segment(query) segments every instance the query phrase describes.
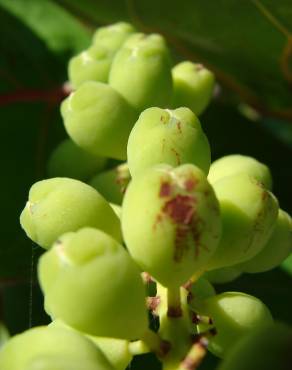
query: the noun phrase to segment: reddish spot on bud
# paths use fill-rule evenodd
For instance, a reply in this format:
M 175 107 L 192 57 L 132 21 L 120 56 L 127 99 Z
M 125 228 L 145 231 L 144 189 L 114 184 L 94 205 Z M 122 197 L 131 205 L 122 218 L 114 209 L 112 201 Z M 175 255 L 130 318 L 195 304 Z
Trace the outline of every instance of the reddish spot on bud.
M 160 187 L 159 196 L 160 197 L 168 197 L 170 196 L 172 191 L 172 187 L 170 183 L 168 182 L 162 182 Z
M 196 178 L 194 177 L 190 177 L 192 178 L 188 178 L 184 183 L 184 186 L 187 191 L 193 191 L 196 186 L 198 182 Z
M 185 252 L 189 249 L 192 244 L 190 239 L 194 240 L 195 258 L 199 257 L 199 252 L 201 247 L 207 250 L 209 250 L 201 244 L 201 229 L 202 221 L 196 213 L 197 200 L 194 196 L 177 194 L 165 202 L 159 214 L 158 214 L 153 228 L 156 229 L 157 225 L 165 218 L 168 218 L 174 225 L 175 230 L 174 251 L 174 261 L 180 262 L 184 256 Z M 169 197 L 169 189 L 164 186 L 161 194 L 167 194 Z
M 176 124 L 177 128 L 180 134 L 181 133 L 182 133 L 181 123 L 179 120 Z
M 169 341 L 163 340 L 162 340 L 160 344 L 160 345 L 159 353 L 156 354 L 160 357 L 163 357 L 167 355 L 171 348 L 171 345 Z
M 195 243 L 195 256 L 198 257 L 199 255 L 199 249 L 201 234 L 199 226 L 200 220 L 197 219 L 196 214 L 191 225 L 190 226 L 192 236 Z
M 194 207 L 196 202 L 195 201 L 194 197 L 193 197 L 186 195 L 178 195 L 166 202 L 162 210 L 163 212 L 164 213 L 168 215 L 175 223 L 180 224 L 185 224 L 185 225 L 189 224 L 195 211 Z
M 188 248 L 187 236 L 190 231 L 193 235 L 192 228 L 192 222 L 194 217 L 195 211 L 196 200 L 194 197 L 186 195 L 178 195 L 166 202 L 162 209 L 162 213 L 168 216 L 173 222 L 176 226 L 175 235 L 175 247 L 174 260 L 178 262 L 183 258 L 184 253 Z M 197 257 L 197 251 L 196 254 Z
M 181 307 L 170 307 L 172 306 L 168 307 L 167 316 L 173 318 L 178 318 L 182 316 L 182 311 Z

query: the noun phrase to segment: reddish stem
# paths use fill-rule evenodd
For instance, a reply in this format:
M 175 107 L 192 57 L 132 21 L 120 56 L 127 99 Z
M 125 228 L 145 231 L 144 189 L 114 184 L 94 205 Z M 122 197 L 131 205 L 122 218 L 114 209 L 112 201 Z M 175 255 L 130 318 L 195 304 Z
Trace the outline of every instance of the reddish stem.
M 39 90 L 35 89 L 29 90 L 20 90 L 5 94 L 1 95 L 0 93 L 0 106 L 2 106 L 13 103 L 20 102 L 39 102 L 39 101 L 51 103 L 58 103 L 70 94 L 72 88 L 66 83 L 61 86 L 50 90 Z

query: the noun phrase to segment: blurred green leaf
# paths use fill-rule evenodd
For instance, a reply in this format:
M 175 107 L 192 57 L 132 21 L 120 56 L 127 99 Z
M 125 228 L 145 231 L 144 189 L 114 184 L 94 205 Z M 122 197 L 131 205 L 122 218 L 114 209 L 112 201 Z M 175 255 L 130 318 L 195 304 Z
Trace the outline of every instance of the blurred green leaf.
M 37 99 L 41 91 L 55 93 L 65 80 L 68 57 L 88 43 L 90 33 L 80 20 L 85 21 L 93 27 L 121 20 L 131 20 L 139 29 L 147 31 L 156 30 L 164 33 L 178 57 L 201 61 L 212 67 L 221 82 L 235 91 L 241 99 L 265 113 L 292 118 L 289 63 L 290 55 L 289 33 L 282 31 L 291 28 L 292 8 L 288 0 L 276 2 L 271 0 L 253 1 L 219 0 L 215 2 L 200 0 L 171 1 L 135 0 L 0 0 L 0 104 L 10 94 L 10 101 L 1 107 L 0 114 L 2 140 L 0 157 L 2 206 L 0 262 L 0 287 L 4 293 L 4 317 L 12 334 L 25 329 L 31 324 L 45 323 L 48 319 L 42 309 L 42 296 L 37 286 L 27 283 L 34 277 L 38 256 L 42 251 L 26 237 L 19 224 L 19 215 L 24 206 L 31 183 L 45 176 L 45 162 L 53 146 L 64 134 L 56 100 Z M 291 147 L 284 143 L 290 143 L 291 127 L 289 123 L 273 120 L 252 121 L 240 114 L 236 106 L 215 100 L 200 120 L 210 141 L 213 159 L 232 153 L 240 153 L 253 156 L 265 163 L 271 168 L 274 180 L 274 191 L 280 201 L 280 206 L 292 214 L 291 193 Z M 291 323 L 291 277 L 283 271 L 277 269 L 268 273 L 255 275 L 244 275 L 236 281 L 218 288 L 224 290 L 239 290 L 258 296 L 270 307 L 275 317 Z M 159 368 L 159 363 L 150 356 L 137 358 L 133 368 Z M 212 369 L 215 359 L 209 356 L 202 368 Z M 29 104 L 20 102 L 21 98 L 27 99 L 32 91 L 35 97 Z
M 292 147 L 292 126 L 290 122 L 280 120 L 276 120 L 271 118 L 267 118 L 262 121 L 263 126 L 279 139 L 284 143 L 286 143 L 291 149 Z
M 63 8 L 52 1 L 48 0 L 0 0 L 0 5 L 18 18 L 38 36 L 46 44 L 48 48 L 59 53 L 62 52 L 74 52 L 82 50 L 89 44 L 90 38 L 90 32 L 74 17 Z
M 53 0 L 57 3 L 63 6 L 69 10 L 74 14 L 81 18 L 87 22 L 92 24 L 96 26 L 102 24 L 108 24 L 116 22 L 122 20 L 130 20 L 131 18 L 128 11 L 127 0 L 82 0 L 82 2 L 78 0 Z M 157 3 L 158 9 L 160 8 L 159 2 Z
M 196 0 L 174 1 L 164 0 L 114 0 L 110 1 L 102 0 L 55 0 L 80 16 L 95 23 L 108 23 L 123 19 L 130 20 L 143 30 L 163 33 L 172 47 L 182 58 L 201 61 L 214 70 L 220 82 L 234 91 L 244 100 L 262 112 L 274 115 L 292 120 L 292 110 L 291 106 L 292 96 L 291 88 L 292 80 L 292 13 L 290 0 L 248 0 L 244 1 L 232 0 L 222 0 L 214 1 Z
M 0 38 L 0 92 L 1 151 L 0 161 L 1 171 L 1 177 L 0 188 L 2 196 L 1 206 L 2 212 L 1 231 L 0 266 L 0 284 L 4 284 L 8 280 L 30 279 L 32 242 L 26 237 L 19 224 L 19 216 L 27 198 L 28 191 L 32 183 L 44 176 L 44 165 L 49 148 L 62 134 L 58 109 L 51 101 L 38 101 L 38 94 L 42 91 L 54 89 L 64 82 L 66 74 L 66 64 L 52 54 L 42 41 L 16 18 L 0 7 L 0 28 L 1 34 L 6 36 Z M 29 98 L 32 91 L 35 96 L 35 101 L 28 104 L 17 101 Z
M 44 177 L 45 162 L 50 151 L 56 140 L 60 138 L 62 131 L 60 121 L 56 118 L 57 110 L 49 110 L 44 103 L 30 104 L 18 104 L 1 107 L 0 114 L 2 143 L 0 160 L 1 174 L 0 190 L 2 195 L 1 204 L 2 217 L 1 222 L 0 274 L 0 286 L 8 281 L 30 280 L 32 257 L 32 250 L 39 248 L 26 236 L 19 223 L 19 217 L 27 199 L 29 189 L 34 182 Z
M 55 86 L 63 82 L 64 74 L 64 67 L 63 62 L 50 53 L 45 44 L 22 23 L 15 17 L 0 7 L 0 27 L 1 35 L 5 35 L 0 38 L 0 93 L 38 87 L 44 89 Z M 1 104 L 3 99 L 1 98 Z

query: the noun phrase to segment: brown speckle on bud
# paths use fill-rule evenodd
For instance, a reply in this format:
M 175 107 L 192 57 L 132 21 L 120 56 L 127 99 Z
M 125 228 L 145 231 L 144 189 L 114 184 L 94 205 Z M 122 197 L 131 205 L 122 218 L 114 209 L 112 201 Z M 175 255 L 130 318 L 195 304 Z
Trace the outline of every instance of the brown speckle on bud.
M 154 282 L 154 280 L 148 272 L 142 272 L 141 275 L 142 279 L 145 284 L 149 284 L 153 282 Z
M 190 192 L 191 191 L 193 191 L 197 184 L 197 180 L 194 178 L 189 178 L 184 182 L 184 186 L 186 190 Z
M 156 311 L 161 301 L 160 296 L 156 296 L 154 297 L 147 297 L 146 302 L 147 308 L 155 315 L 156 315 Z
M 181 161 L 179 153 L 173 148 L 169 149 L 173 152 L 176 158 L 177 165 L 180 165 L 181 163 Z
M 172 187 L 170 183 L 165 181 L 163 182 L 162 182 L 160 187 L 159 196 L 160 198 L 165 197 L 169 197 L 171 195 L 172 191 Z
M 175 307 L 169 306 L 168 308 L 167 315 L 168 317 L 173 318 L 177 318 L 182 317 L 182 311 L 181 307 Z
M 163 221 L 163 218 L 168 217 L 175 226 L 175 246 L 174 259 L 177 263 L 181 261 L 185 252 L 189 248 L 188 235 L 190 234 L 194 242 L 195 250 L 195 257 L 199 257 L 199 251 L 200 247 L 207 249 L 206 247 L 201 244 L 201 224 L 202 222 L 196 213 L 196 208 L 197 200 L 194 195 L 185 195 L 177 194 L 165 202 L 160 212 L 157 216 L 156 221 L 153 227 L 156 228 L 159 223 Z M 170 190 L 169 185 L 165 182 L 163 182 L 159 193 L 166 197 L 166 194 L 170 194 Z
M 163 340 L 162 339 L 160 346 L 160 351 L 161 352 L 157 353 L 158 357 L 161 357 L 162 358 L 166 356 L 169 352 L 171 348 L 171 343 L 169 341 Z

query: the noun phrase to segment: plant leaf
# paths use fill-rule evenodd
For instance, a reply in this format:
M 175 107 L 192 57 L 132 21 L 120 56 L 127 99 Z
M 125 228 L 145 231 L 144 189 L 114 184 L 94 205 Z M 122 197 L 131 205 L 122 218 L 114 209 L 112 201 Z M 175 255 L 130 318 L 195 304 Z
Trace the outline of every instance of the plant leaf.
M 19 215 L 25 204 L 28 191 L 33 182 L 44 176 L 44 165 L 49 148 L 63 133 L 58 110 L 50 102 L 36 101 L 28 104 L 13 100 L 20 91 L 24 99 L 31 88 L 37 95 L 38 91 L 54 88 L 65 81 L 66 72 L 65 63 L 51 54 L 43 42 L 17 19 L 0 7 L 0 16 L 1 34 L 6 36 L 0 38 L 0 96 L 1 148 L 0 164 L 1 170 L 0 190 L 2 195 L 1 204 L 2 217 L 1 226 L 0 265 L 0 284 L 21 279 L 26 279 L 30 276 L 32 248 L 33 244 L 25 235 L 19 224 Z M 8 105 L 7 100 L 8 95 L 12 99 Z
M 46 44 L 48 48 L 57 53 L 72 52 L 72 51 L 77 52 L 87 47 L 90 41 L 90 31 L 74 17 L 63 8 L 52 1 L 48 0 L 38 1 L 40 0 L 0 0 L 0 6 L 1 6 L 18 18 L 28 27 Z

